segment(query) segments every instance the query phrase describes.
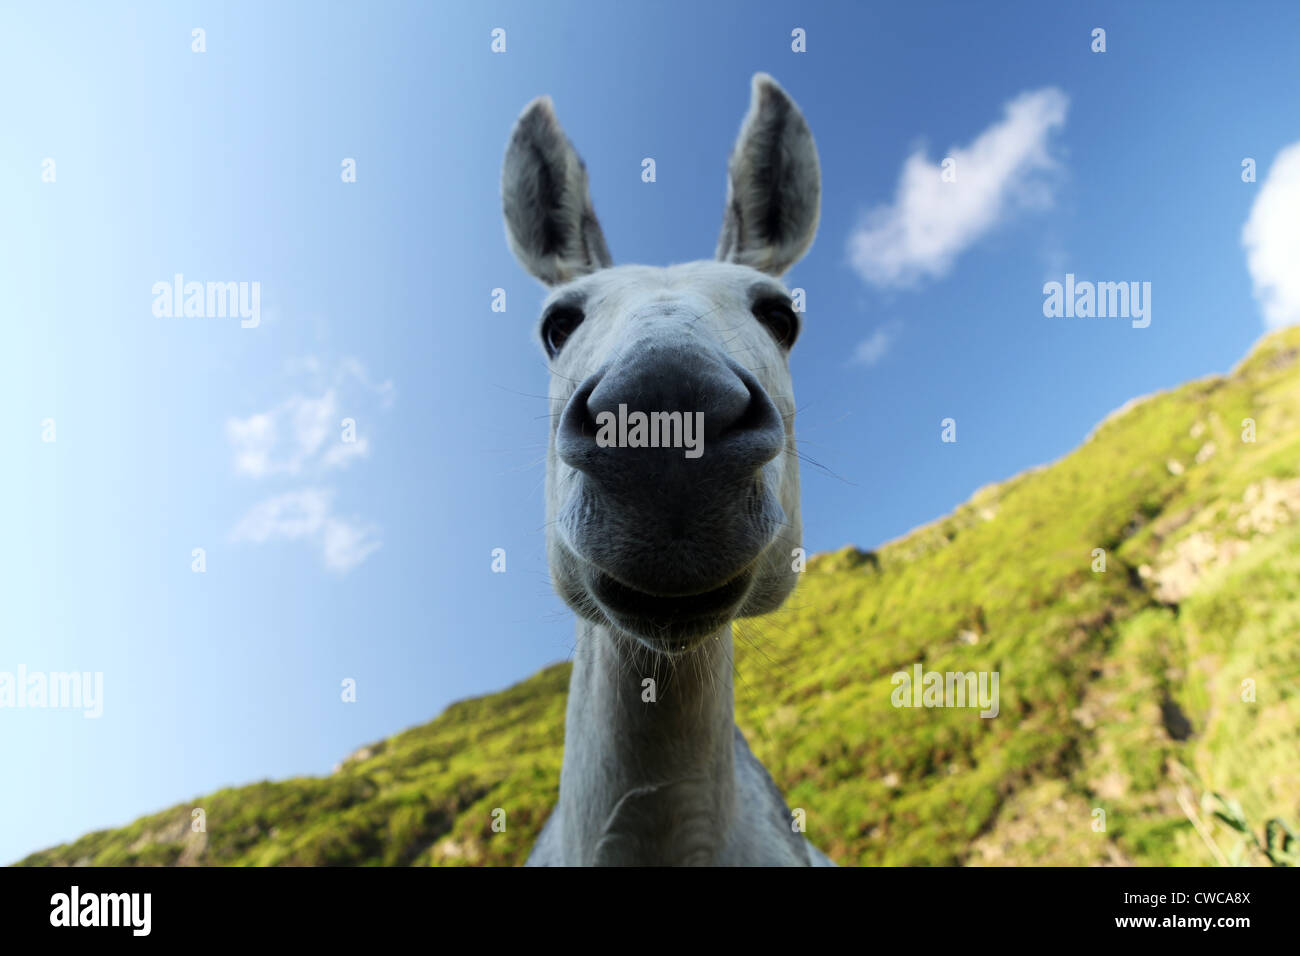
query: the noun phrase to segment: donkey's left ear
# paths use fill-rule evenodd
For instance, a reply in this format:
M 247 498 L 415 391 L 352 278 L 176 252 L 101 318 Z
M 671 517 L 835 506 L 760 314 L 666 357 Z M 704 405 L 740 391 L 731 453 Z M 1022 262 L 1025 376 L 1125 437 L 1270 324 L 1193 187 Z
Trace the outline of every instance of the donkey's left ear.
M 522 266 L 544 283 L 553 286 L 613 264 L 592 205 L 585 167 L 559 124 L 549 97 L 538 97 L 526 107 L 515 124 L 504 161 L 501 188 L 508 243 Z
M 753 77 L 751 103 L 729 161 L 727 202 L 716 258 L 742 264 L 779 277 L 804 255 L 815 237 L 820 211 L 820 172 L 817 151 L 809 128 L 797 105 L 771 76 L 760 72 Z

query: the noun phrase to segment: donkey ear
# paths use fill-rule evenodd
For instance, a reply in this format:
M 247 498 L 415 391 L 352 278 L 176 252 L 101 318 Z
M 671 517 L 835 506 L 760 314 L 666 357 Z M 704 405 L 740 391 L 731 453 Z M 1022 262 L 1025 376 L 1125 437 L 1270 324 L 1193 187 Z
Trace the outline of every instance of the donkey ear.
M 526 107 L 515 124 L 504 160 L 501 189 L 508 244 L 523 267 L 543 283 L 553 286 L 613 264 L 590 199 L 585 166 L 561 129 L 549 97 L 538 97 Z
M 820 170 L 816 148 L 809 128 L 797 105 L 770 75 L 758 73 L 753 77 L 750 107 L 729 160 L 727 202 L 716 258 L 747 265 L 777 277 L 783 274 L 806 253 L 816 233 L 820 206 Z

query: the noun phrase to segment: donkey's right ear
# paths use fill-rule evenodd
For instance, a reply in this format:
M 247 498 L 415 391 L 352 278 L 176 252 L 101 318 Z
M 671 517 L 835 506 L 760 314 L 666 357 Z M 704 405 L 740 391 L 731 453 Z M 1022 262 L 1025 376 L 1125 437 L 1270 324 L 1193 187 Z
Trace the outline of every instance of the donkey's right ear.
M 550 97 L 535 98 L 521 114 L 514 127 L 504 160 L 501 188 L 508 243 L 522 267 L 545 284 L 554 286 L 613 264 L 590 199 L 585 167 L 557 120 Z

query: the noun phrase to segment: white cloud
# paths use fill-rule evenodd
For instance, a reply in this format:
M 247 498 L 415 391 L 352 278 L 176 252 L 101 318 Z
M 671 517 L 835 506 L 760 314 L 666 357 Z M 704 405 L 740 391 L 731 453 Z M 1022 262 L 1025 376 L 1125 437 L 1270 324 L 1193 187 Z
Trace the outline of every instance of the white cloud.
M 326 468 L 345 467 L 348 461 L 353 458 L 364 458 L 369 456 L 369 443 L 365 437 L 358 437 L 352 442 L 336 442 L 329 447 L 321 458 L 321 462 Z
M 878 328 L 866 339 L 859 343 L 854 353 L 853 361 L 864 365 L 871 366 L 877 364 L 887 353 L 896 339 L 901 328 L 901 323 L 894 321 Z
M 363 423 L 375 420 L 374 407 L 388 408 L 394 399 L 392 382 L 372 383 L 359 361 L 346 358 L 333 367 L 312 356 L 287 363 L 286 372 L 303 390 L 265 411 L 226 420 L 225 433 L 231 446 L 236 473 L 263 481 L 286 477 L 316 481 L 324 474 L 369 456 L 370 442 L 361 431 Z M 332 513 L 333 490 L 319 487 L 301 487 L 267 498 L 248 511 L 232 531 L 233 540 L 260 543 L 275 540 L 301 540 L 314 545 L 328 569 L 345 574 L 381 546 L 377 528 L 355 517 L 344 518 Z
M 236 471 L 257 478 L 278 474 L 298 475 L 308 464 L 339 465 L 358 455 L 365 456 L 369 446 L 336 457 L 335 446 L 346 446 L 339 437 L 342 431 L 338 416 L 338 404 L 334 390 L 330 389 L 318 398 L 295 395 L 268 411 L 254 414 L 245 419 L 231 418 L 226 422 L 226 435 L 232 446 Z M 331 446 L 322 450 L 332 438 Z
M 244 516 L 231 534 L 235 540 L 259 543 L 274 539 L 293 540 L 311 536 L 320 530 L 331 506 L 331 493 L 322 489 L 309 488 L 281 495 L 262 502 Z
M 865 281 L 878 286 L 909 286 L 921 278 L 944 276 L 957 256 L 1000 223 L 1016 207 L 1046 208 L 1052 201 L 1052 186 L 1044 175 L 1058 166 L 1049 149 L 1052 133 L 1064 126 L 1069 99 L 1061 90 L 1051 87 L 1022 94 L 1005 105 L 1003 118 L 980 133 L 968 147 L 952 149 L 946 156 L 955 159 L 955 181 L 944 182 L 942 164 L 930 161 L 924 150 L 915 151 L 904 163 L 893 204 L 873 208 L 849 237 L 849 261 Z
M 377 528 L 337 518 L 328 518 L 324 524 L 321 541 L 322 555 L 327 567 L 342 573 L 349 571 L 382 545 L 375 537 Z
M 262 543 L 274 540 L 305 540 L 318 548 L 325 566 L 331 571 L 346 573 L 358 565 L 382 545 L 376 536 L 378 529 L 354 519 L 342 518 L 332 513 L 332 491 L 320 488 L 306 488 L 278 495 L 263 501 L 250 510 L 238 523 L 232 533 L 232 540 Z
M 339 381 L 353 380 L 359 383 L 367 390 L 373 393 L 380 399 L 381 407 L 386 408 L 391 407 L 395 389 L 390 379 L 376 384 L 371 381 L 364 366 L 357 360 L 351 357 L 346 357 L 341 361 L 338 376 Z
M 1259 300 L 1266 325 L 1274 329 L 1300 321 L 1300 141 L 1286 147 L 1279 153 L 1262 184 L 1242 232 L 1242 242 L 1247 254 L 1247 265 L 1253 281 L 1255 297 Z
M 361 431 L 362 411 L 377 402 L 385 410 L 392 405 L 394 388 L 390 380 L 372 384 L 362 364 L 353 358 L 342 359 L 332 373 L 314 356 L 288 362 L 287 371 L 293 377 L 308 379 L 308 385 L 320 390 L 319 395 L 297 393 L 269 410 L 242 418 L 229 418 L 224 429 L 234 454 L 235 472 L 256 478 L 346 467 L 352 460 L 368 458 L 371 444 Z M 350 417 L 357 423 L 355 441 L 343 441 L 343 417 Z

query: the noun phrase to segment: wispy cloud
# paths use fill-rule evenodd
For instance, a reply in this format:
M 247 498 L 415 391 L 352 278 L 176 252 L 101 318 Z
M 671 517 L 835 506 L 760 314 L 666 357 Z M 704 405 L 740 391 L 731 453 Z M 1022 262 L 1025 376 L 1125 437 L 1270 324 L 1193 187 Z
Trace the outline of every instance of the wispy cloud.
M 367 457 L 370 445 L 363 435 L 350 442 L 343 441 L 339 405 L 335 391 L 331 388 L 317 398 L 295 395 L 270 410 L 241 419 L 233 417 L 226 422 L 226 433 L 234 451 L 234 465 L 237 472 L 256 478 L 278 474 L 297 475 L 310 465 L 317 464 L 327 468 L 345 466 L 353 459 Z
M 872 366 L 881 361 L 893 345 L 901 330 L 901 322 L 893 321 L 875 329 L 868 338 L 859 343 L 854 352 L 853 359 L 855 363 Z
M 378 528 L 354 518 L 342 518 L 332 513 L 333 492 L 328 489 L 309 487 L 275 496 L 256 505 L 240 520 L 232 532 L 232 540 L 260 543 L 276 540 L 305 540 L 317 548 L 325 565 L 329 570 L 341 573 L 349 572 L 382 545 L 377 538 Z
M 939 277 L 947 273 L 957 256 L 1003 221 L 1011 212 L 1020 207 L 1044 208 L 1052 205 L 1052 184 L 1045 174 L 1059 166 L 1050 149 L 1053 132 L 1064 126 L 1069 98 L 1061 90 L 1051 87 L 1023 93 L 1005 105 L 1003 118 L 981 132 L 969 146 L 949 151 L 955 181 L 945 181 L 943 164 L 931 161 L 924 150 L 915 151 L 904 163 L 893 204 L 873 208 L 849 237 L 848 249 L 851 264 L 864 280 L 879 287 L 911 286 L 924 277 Z
M 334 490 L 317 484 L 324 475 L 368 457 L 371 445 L 364 431 L 377 409 L 391 406 L 394 390 L 391 382 L 373 383 L 358 360 L 347 358 L 332 365 L 312 356 L 287 363 L 287 375 L 297 382 L 299 391 L 267 410 L 226 420 L 225 429 L 237 474 L 263 482 L 284 478 L 313 481 L 313 485 L 280 492 L 260 502 L 244 515 L 232 532 L 232 540 L 256 543 L 278 540 L 303 540 L 316 547 L 327 569 L 346 574 L 381 546 L 378 527 L 359 518 L 338 516 L 333 509 Z
M 1252 278 L 1255 296 L 1260 303 L 1266 325 L 1273 329 L 1300 321 L 1300 141 L 1285 147 L 1277 156 L 1259 190 L 1242 233 L 1242 242 L 1246 251 L 1248 268 Z
M 305 378 L 322 390 L 319 396 L 296 394 L 270 409 L 244 418 L 231 417 L 225 424 L 226 436 L 234 451 L 234 467 L 238 473 L 256 478 L 281 474 L 295 476 L 317 466 L 325 468 L 344 467 L 354 459 L 367 457 L 371 448 L 365 435 L 345 432 L 342 417 L 358 418 L 362 404 L 387 408 L 393 401 L 392 382 L 372 383 L 361 364 L 355 359 L 343 359 L 331 374 L 319 359 L 311 357 L 290 362 L 288 368 L 291 376 Z M 343 408 L 339 396 L 340 390 L 348 394 L 347 407 Z

